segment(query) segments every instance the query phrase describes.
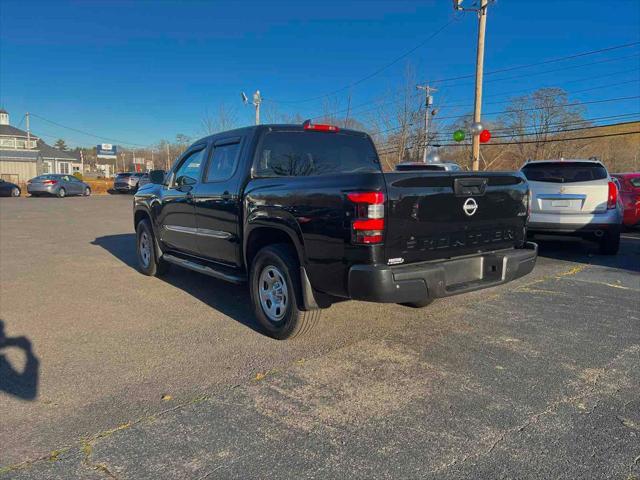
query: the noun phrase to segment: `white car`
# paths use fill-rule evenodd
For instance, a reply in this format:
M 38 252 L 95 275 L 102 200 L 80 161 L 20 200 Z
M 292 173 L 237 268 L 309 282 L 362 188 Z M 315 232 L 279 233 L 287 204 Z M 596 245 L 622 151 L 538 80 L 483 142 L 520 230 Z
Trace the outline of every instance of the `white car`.
M 571 235 L 597 240 L 600 246 L 600 253 L 611 255 L 616 254 L 619 249 L 621 225 L 623 213 L 621 202 L 618 195 L 618 188 L 602 163 L 596 160 L 546 160 L 528 162 L 520 169 L 528 181 L 531 191 L 529 233 Z

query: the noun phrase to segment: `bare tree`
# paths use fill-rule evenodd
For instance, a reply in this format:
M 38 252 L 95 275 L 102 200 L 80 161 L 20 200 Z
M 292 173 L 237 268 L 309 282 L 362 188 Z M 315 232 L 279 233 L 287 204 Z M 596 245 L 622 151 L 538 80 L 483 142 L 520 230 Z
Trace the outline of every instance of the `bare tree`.
M 521 142 L 534 142 L 532 143 L 520 143 L 511 149 L 516 161 L 520 164 L 528 159 L 542 159 L 557 155 L 559 150 L 564 147 L 557 142 L 549 143 L 548 140 L 568 128 L 576 128 L 589 125 L 584 119 L 584 106 L 569 103 L 567 92 L 559 88 L 542 88 L 530 94 L 514 98 L 506 109 L 500 120 L 504 125 L 505 135 L 509 137 L 510 141 Z
M 215 133 L 232 129 L 237 126 L 238 116 L 237 110 L 221 102 L 213 115 L 206 108 L 201 124 L 205 135 L 210 135 Z

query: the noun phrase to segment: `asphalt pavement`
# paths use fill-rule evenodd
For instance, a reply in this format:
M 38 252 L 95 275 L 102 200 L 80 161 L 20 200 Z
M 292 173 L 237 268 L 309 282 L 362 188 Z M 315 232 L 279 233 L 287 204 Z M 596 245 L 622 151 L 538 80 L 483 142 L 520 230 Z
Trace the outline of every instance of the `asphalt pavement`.
M 530 275 L 504 286 L 438 301 L 420 310 L 400 306 L 345 302 L 330 307 L 311 336 L 281 343 L 259 333 L 251 315 L 247 290 L 174 267 L 164 279 L 145 277 L 136 271 L 130 195 L 57 199 L 37 198 L 0 199 L 0 326 L 6 338 L 0 341 L 0 478 L 58 479 L 373 478 L 640 478 L 640 231 L 624 233 L 620 255 L 601 257 L 593 243 L 542 240 L 538 265 Z

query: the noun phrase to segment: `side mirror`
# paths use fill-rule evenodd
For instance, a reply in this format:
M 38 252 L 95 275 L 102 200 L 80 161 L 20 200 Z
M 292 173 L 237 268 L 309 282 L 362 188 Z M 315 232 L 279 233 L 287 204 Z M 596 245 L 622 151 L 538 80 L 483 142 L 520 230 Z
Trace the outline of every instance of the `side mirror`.
M 165 171 L 163 170 L 152 170 L 149 174 L 149 178 L 151 183 L 156 184 L 160 184 L 160 185 L 164 183 L 165 175 Z

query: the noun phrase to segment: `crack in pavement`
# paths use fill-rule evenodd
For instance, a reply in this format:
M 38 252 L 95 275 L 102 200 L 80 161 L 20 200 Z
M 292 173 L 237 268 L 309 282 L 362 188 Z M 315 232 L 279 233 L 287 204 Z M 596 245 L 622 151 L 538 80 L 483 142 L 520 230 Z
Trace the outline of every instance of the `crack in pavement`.
M 473 458 L 480 458 L 491 454 L 500 443 L 504 442 L 509 435 L 520 433 L 533 424 L 538 422 L 540 418 L 551 413 L 563 404 L 570 404 L 576 401 L 588 398 L 599 393 L 596 389 L 599 381 L 615 363 L 628 353 L 637 353 L 640 349 L 640 345 L 632 345 L 621 352 L 604 366 L 585 389 L 572 396 L 560 398 L 549 405 L 545 410 L 529 416 L 525 422 L 517 426 L 505 430 L 496 437 L 488 449 L 466 455 L 460 459 L 455 458 L 450 462 L 442 466 L 432 470 L 430 473 L 434 474 L 443 472 L 457 464 L 461 464 Z M 640 455 L 634 461 L 636 464 L 640 459 Z M 479 442 L 484 444 L 485 437 Z M 590 413 L 596 408 L 593 408 Z

